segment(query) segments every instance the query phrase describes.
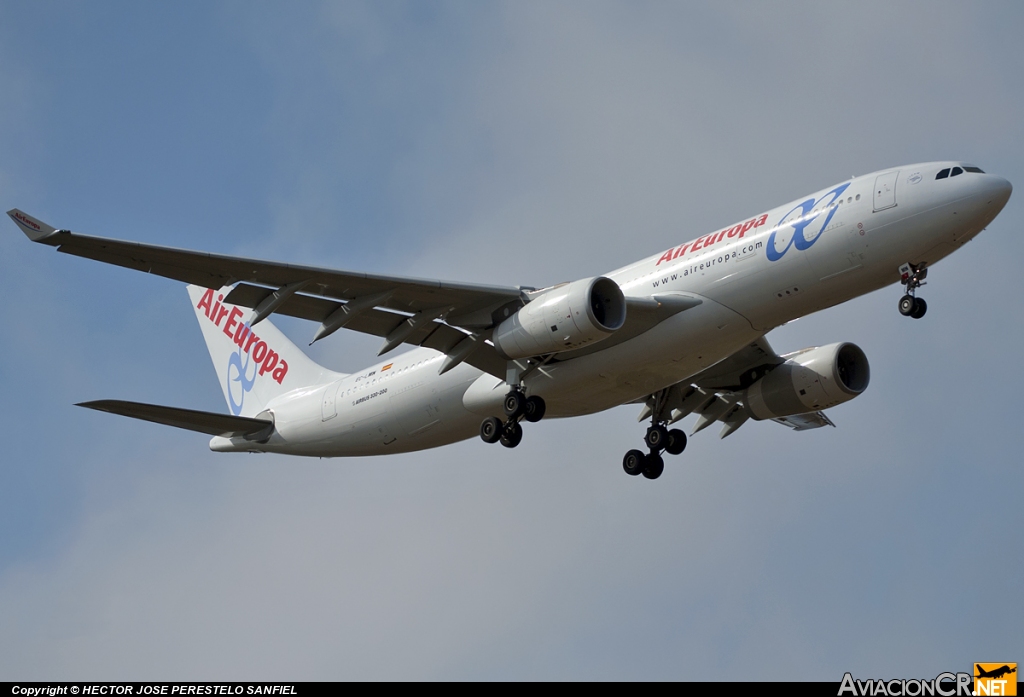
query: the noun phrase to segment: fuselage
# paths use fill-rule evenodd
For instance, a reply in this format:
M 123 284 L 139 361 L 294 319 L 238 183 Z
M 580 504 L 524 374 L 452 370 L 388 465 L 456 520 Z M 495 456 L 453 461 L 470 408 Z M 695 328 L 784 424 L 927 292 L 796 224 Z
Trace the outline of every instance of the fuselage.
M 567 417 L 597 412 L 638 399 L 690 377 L 724 359 L 781 324 L 898 282 L 900 264 L 934 264 L 980 233 L 1006 204 L 1013 187 L 1005 180 L 955 162 L 933 162 L 885 170 L 858 177 L 695 238 L 605 275 L 618 283 L 626 297 L 678 294 L 698 296 L 702 304 L 673 316 L 640 335 L 605 348 L 599 343 L 578 354 L 568 353 L 526 376 L 524 389 L 545 399 L 548 417 Z M 328 384 L 294 390 L 271 402 L 276 431 L 266 444 L 238 443 L 215 437 L 210 446 L 215 450 L 256 450 L 323 457 L 383 454 L 421 450 L 476 436 L 482 417 L 501 414 L 501 402 L 507 388 L 504 382 L 465 363 L 441 375 L 437 374 L 445 355 L 421 347 Z M 936 179 L 942 171 L 962 172 Z

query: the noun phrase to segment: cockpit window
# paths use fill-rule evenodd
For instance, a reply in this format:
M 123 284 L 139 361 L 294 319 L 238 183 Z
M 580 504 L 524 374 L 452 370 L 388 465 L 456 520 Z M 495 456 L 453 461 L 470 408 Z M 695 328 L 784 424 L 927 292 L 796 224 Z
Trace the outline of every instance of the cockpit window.
M 948 167 L 938 172 L 936 176 L 936 180 L 948 178 L 950 171 Z
M 984 173 L 982 169 L 974 166 L 967 166 L 966 164 L 963 168 L 965 172 L 974 173 Z
M 950 173 L 950 177 L 954 177 L 959 175 L 963 173 L 963 170 L 959 167 L 954 167 Z

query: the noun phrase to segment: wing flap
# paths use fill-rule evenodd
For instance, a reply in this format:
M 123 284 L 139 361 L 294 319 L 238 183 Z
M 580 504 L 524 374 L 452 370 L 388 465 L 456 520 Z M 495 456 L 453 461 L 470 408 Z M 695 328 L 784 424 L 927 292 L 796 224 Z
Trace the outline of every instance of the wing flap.
M 417 328 L 404 339 L 403 343 L 429 348 L 448 354 L 469 335 L 465 332 L 435 320 Z M 323 298 L 297 293 L 291 296 L 276 309 L 275 313 L 320 323 L 341 307 L 341 303 Z M 346 323 L 345 328 L 385 338 L 410 315 L 370 307 L 357 313 Z M 493 346 L 485 343 L 466 358 L 465 362 L 504 380 L 507 363 L 497 353 Z M 268 295 L 268 288 L 241 283 L 224 299 L 227 303 L 254 308 Z
M 75 405 L 87 408 L 215 436 L 230 437 L 243 437 L 249 440 L 262 441 L 269 437 L 275 425 L 272 419 L 241 417 L 194 410 L 118 400 L 98 400 Z

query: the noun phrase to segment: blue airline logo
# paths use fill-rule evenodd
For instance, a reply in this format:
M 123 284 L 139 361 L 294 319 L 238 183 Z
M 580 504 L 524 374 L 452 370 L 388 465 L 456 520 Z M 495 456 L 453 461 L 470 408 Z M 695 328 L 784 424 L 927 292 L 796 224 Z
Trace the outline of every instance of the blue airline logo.
M 250 354 L 244 352 L 240 346 L 237 351 L 229 355 L 227 373 L 227 391 L 230 408 L 233 414 L 237 416 L 241 414 L 245 396 L 254 386 L 257 373 L 257 366 Z M 238 384 L 238 389 L 234 388 L 232 384 Z M 237 390 L 238 398 L 236 403 L 235 394 Z
M 783 216 L 769 237 L 766 246 L 766 253 L 769 261 L 779 261 L 793 245 L 801 252 L 809 249 L 819 238 L 828 225 L 837 210 L 837 206 L 833 205 L 851 184 L 846 182 L 816 199 L 810 198 L 797 205 Z M 783 248 L 779 251 L 776 240 L 781 231 L 783 239 L 788 238 Z M 792 234 L 788 234 L 791 228 Z

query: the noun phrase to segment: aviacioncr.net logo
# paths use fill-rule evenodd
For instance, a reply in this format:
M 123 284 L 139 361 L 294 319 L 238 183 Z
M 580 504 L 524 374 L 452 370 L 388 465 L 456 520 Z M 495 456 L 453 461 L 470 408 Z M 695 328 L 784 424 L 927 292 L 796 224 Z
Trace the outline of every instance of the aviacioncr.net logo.
M 229 355 L 227 370 L 227 394 L 231 411 L 236 416 L 241 414 L 246 394 L 251 391 L 255 383 L 257 372 L 257 365 L 249 353 L 244 353 L 241 348 Z
M 1014 697 L 1017 693 L 1017 663 L 974 663 L 974 671 L 975 687 L 974 694 L 978 697 Z
M 963 672 L 942 672 L 933 680 L 915 679 L 870 679 L 864 680 L 856 679 L 848 671 L 843 677 L 837 697 L 915 697 L 972 697 L 971 674 Z
M 796 205 L 782 217 L 769 237 L 766 245 L 766 253 L 769 261 L 777 261 L 782 258 L 792 245 L 801 251 L 809 249 L 817 240 L 828 225 L 838 208 L 833 205 L 851 184 L 847 182 L 822 195 L 819 199 L 810 198 Z

